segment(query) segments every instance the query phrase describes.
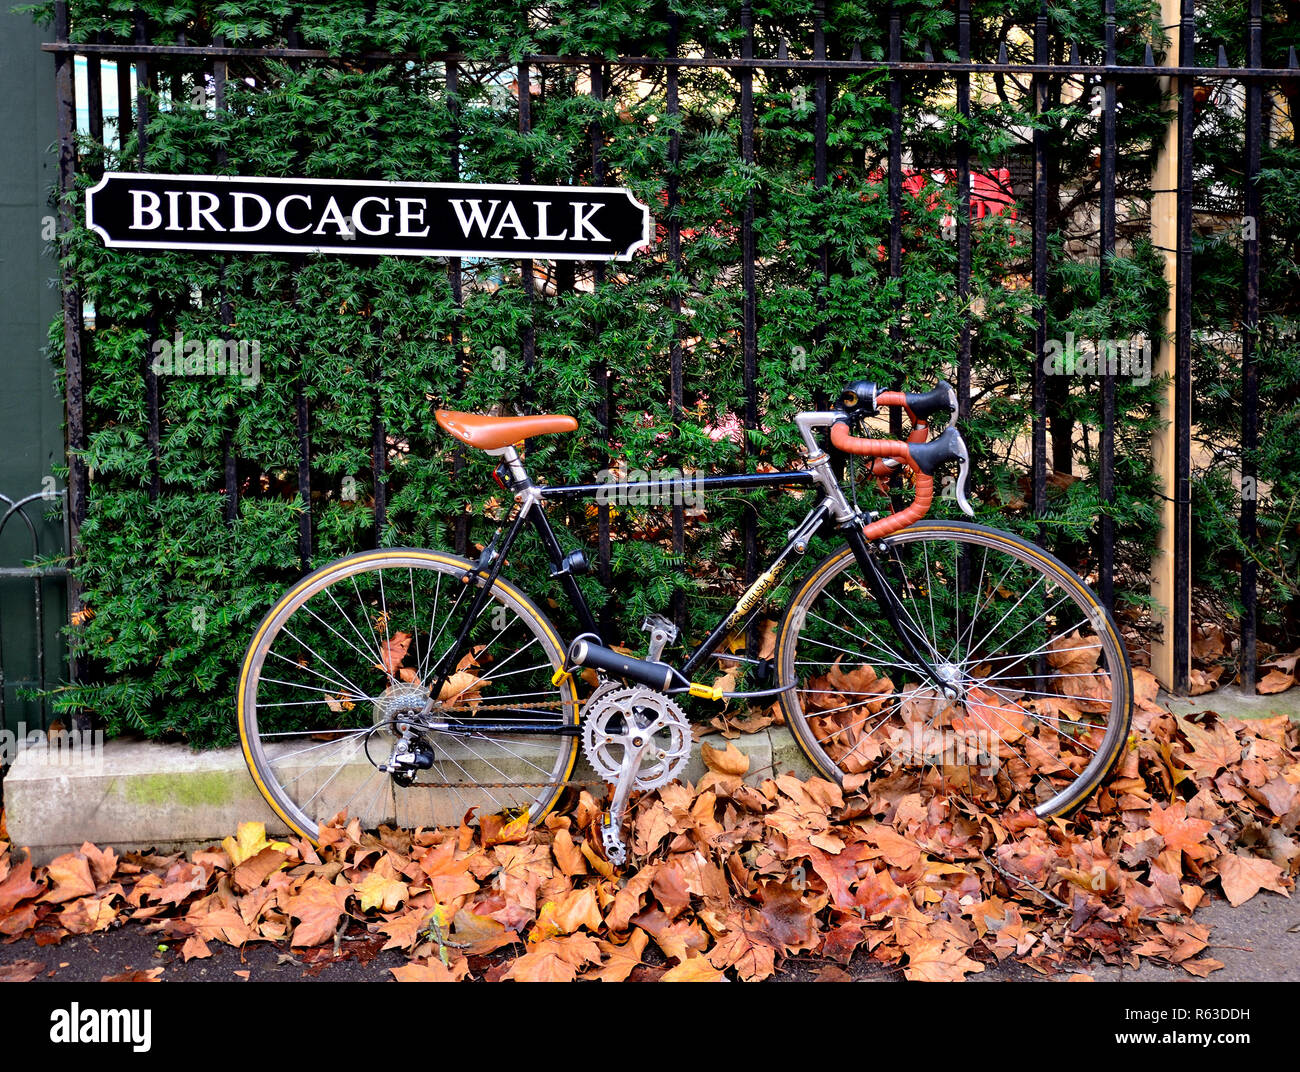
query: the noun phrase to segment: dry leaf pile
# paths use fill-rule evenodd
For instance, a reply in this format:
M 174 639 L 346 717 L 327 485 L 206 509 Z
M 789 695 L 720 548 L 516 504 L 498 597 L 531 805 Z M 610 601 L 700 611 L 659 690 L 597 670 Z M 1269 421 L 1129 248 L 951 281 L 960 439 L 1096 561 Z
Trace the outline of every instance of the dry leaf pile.
M 1203 977 L 1222 965 L 1205 953 L 1211 934 L 1193 915 L 1210 887 L 1238 906 L 1264 889 L 1290 896 L 1300 864 L 1300 727 L 1286 720 L 1179 719 L 1154 704 L 1154 679 L 1140 670 L 1135 731 L 1115 776 L 1070 820 L 1039 820 L 1026 810 L 994 814 L 903 771 L 864 790 L 861 774 L 844 784 L 782 776 L 746 785 L 746 758 L 734 747 L 704 750 L 709 773 L 695 786 L 673 784 L 640 797 L 631 813 L 629 868 L 617 873 L 597 850 L 600 804 L 587 794 L 537 829 L 491 816 L 455 829 L 365 832 L 342 816 L 324 830 L 320 843 L 268 840 L 260 824 L 247 823 L 219 846 L 184 857 L 118 853 L 89 844 L 38 869 L 0 841 L 0 937 L 46 945 L 131 922 L 179 945 L 185 960 L 210 956 L 213 944 L 286 943 L 310 963 L 341 955 L 360 938 L 370 951 L 399 950 L 409 963 L 392 971 L 400 980 L 765 979 L 795 954 L 846 964 L 856 956 L 899 968 L 908 979 L 958 980 L 1010 957 L 1043 974 L 1075 970 L 1092 957 L 1114 965 L 1153 957 Z

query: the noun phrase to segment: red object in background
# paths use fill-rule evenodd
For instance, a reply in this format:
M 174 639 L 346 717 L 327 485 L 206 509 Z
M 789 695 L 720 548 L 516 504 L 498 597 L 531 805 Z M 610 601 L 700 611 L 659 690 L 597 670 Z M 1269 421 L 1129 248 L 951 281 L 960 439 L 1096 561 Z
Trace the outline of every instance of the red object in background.
M 970 176 L 970 218 L 977 221 L 993 216 L 1004 216 L 1013 221 L 1018 220 L 1018 212 L 1011 191 L 1011 176 L 1008 168 L 998 168 L 986 173 L 971 171 Z M 926 201 L 927 209 L 943 208 L 946 212 L 940 224 L 946 228 L 955 225 L 955 204 L 943 196 L 942 188 L 956 183 L 956 171 L 948 169 L 920 171 L 910 167 L 904 167 L 903 191 L 918 198 L 928 183 L 934 187 Z M 879 169 L 869 173 L 868 182 L 882 186 L 886 179 Z M 887 248 L 882 245 L 877 247 L 879 256 L 884 260 L 888 255 Z M 1012 236 L 1009 243 L 1014 245 L 1016 240 Z
M 724 208 L 723 216 L 708 227 L 703 232 L 715 238 L 728 242 L 737 242 L 739 230 L 732 220 L 732 213 Z M 668 233 L 667 226 L 656 219 L 655 223 L 656 237 L 656 245 L 667 241 Z M 701 233 L 700 229 L 685 227 L 680 230 L 680 237 L 683 242 L 688 242 Z M 658 202 L 666 212 L 668 205 L 667 189 L 658 192 Z
M 970 172 L 970 218 L 976 221 L 995 216 L 1004 216 L 1013 221 L 1018 219 L 1017 207 L 1011 192 L 1011 176 L 1008 168 L 1000 168 L 985 172 Z M 946 212 L 940 224 L 946 228 L 955 225 L 955 203 L 943 197 L 943 187 L 956 183 L 956 171 L 949 169 L 919 170 L 905 166 L 902 189 L 913 197 L 919 197 L 928 184 L 933 186 L 926 202 L 928 210 L 943 208 Z M 724 211 L 724 216 L 706 229 L 706 233 L 725 241 L 736 241 L 738 230 L 728 211 Z M 883 185 L 886 179 L 879 169 L 868 174 L 867 181 L 873 185 Z M 656 220 L 656 245 L 667 240 L 667 227 Z M 681 241 L 688 242 L 700 233 L 696 228 L 682 228 Z M 667 190 L 660 190 L 658 200 L 661 206 L 667 209 Z M 886 246 L 877 246 L 882 259 L 888 256 Z M 841 173 L 837 178 L 843 180 L 847 177 Z M 1009 243 L 1016 244 L 1013 236 Z

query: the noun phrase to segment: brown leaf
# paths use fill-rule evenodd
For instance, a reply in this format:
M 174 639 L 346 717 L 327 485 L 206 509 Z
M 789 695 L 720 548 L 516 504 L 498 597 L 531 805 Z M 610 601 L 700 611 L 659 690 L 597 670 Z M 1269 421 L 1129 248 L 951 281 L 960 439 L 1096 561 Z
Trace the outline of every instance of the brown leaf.
M 690 907 L 691 896 L 686 883 L 686 876 L 675 859 L 671 859 L 656 871 L 651 888 L 654 895 L 669 919 L 675 919 Z
M 554 900 L 546 902 L 539 913 L 536 929 L 541 932 L 552 931 L 549 936 L 570 934 L 583 928 L 595 933 L 601 928 L 602 916 L 596 901 L 595 891 L 590 886 L 565 892 Z
M 211 951 L 205 941 L 197 935 L 193 935 L 185 941 L 181 950 L 183 961 L 187 962 L 193 959 L 204 959 L 212 956 Z
M 1153 804 L 1150 816 L 1150 826 L 1164 841 L 1167 850 L 1176 855 L 1184 852 L 1191 860 L 1206 860 L 1215 853 L 1207 843 L 1207 835 L 1213 824 L 1207 820 L 1188 818 L 1185 802 L 1179 801 L 1165 808 L 1158 803 Z
M 164 970 L 162 966 L 144 970 L 134 970 L 129 968 L 121 974 L 101 977 L 101 982 L 159 982 Z
M 568 829 L 561 828 L 555 832 L 552 848 L 556 861 L 560 868 L 561 872 L 567 876 L 573 877 L 586 874 L 588 870 L 585 859 L 580 849 L 576 846 Z
M 803 901 L 800 892 L 780 884 L 770 882 L 762 884 L 760 891 L 762 906 L 760 911 L 768 940 L 784 952 L 791 953 L 814 948 L 817 943 L 815 909 Z
M 101 850 L 88 841 L 83 843 L 79 851 L 89 862 L 91 876 L 97 887 L 108 883 L 112 878 L 116 870 L 119 857 L 111 848 Z
M 701 746 L 701 756 L 707 768 L 712 771 L 742 778 L 749 769 L 749 758 L 731 743 L 723 750 L 716 749 L 704 742 Z
M 1256 692 L 1263 695 L 1270 695 L 1285 691 L 1295 684 L 1295 677 L 1284 673 L 1278 670 L 1272 670 L 1256 683 Z
M 1207 729 L 1187 719 L 1178 719 L 1178 726 L 1192 747 L 1192 752 L 1182 759 L 1198 778 L 1214 777 L 1220 770 L 1233 767 L 1241 761 L 1242 749 L 1235 734 L 1220 720 L 1216 720 L 1211 728 Z
M 452 927 L 457 944 L 462 946 L 466 955 L 481 955 L 518 941 L 518 935 L 490 917 L 476 914 L 463 908 L 453 919 Z
M 436 956 L 390 969 L 397 982 L 455 982 L 465 979 L 469 973 L 468 960 L 463 956 L 458 956 L 451 962 L 450 966 L 444 965 Z
M 1048 644 L 1047 661 L 1060 675 L 1090 674 L 1097 668 L 1100 652 L 1100 647 L 1096 637 L 1084 637 L 1076 630 L 1067 636 L 1059 637 Z
M 1283 873 L 1281 867 L 1269 860 L 1237 854 L 1225 854 L 1216 860 L 1214 866 L 1219 876 L 1225 894 L 1231 904 L 1235 907 L 1251 899 L 1262 887 L 1289 896 L 1287 889 L 1282 884 Z
M 911 943 L 907 948 L 908 963 L 903 972 L 909 980 L 933 982 L 952 981 L 962 981 L 966 975 L 984 971 L 983 965 L 967 957 L 964 949 L 954 943 L 938 939 L 924 939 Z
M 45 970 L 46 963 L 27 959 L 21 959 L 0 965 L 0 982 L 27 982 L 35 978 Z
M 286 853 L 268 846 L 238 865 L 232 873 L 232 881 L 237 889 L 246 892 L 262 885 L 268 876 L 279 870 L 288 858 Z
M 384 921 L 375 926 L 377 931 L 389 937 L 387 941 L 380 950 L 398 949 L 407 952 L 414 948 L 425 929 L 430 913 L 425 909 L 417 909 Z
M 712 965 L 706 956 L 696 955 L 687 958 L 660 977 L 660 982 L 721 982 L 726 981 L 725 973 Z
M 571 982 L 576 978 L 577 969 L 557 954 L 548 942 L 528 952 L 513 962 L 501 978 L 514 980 L 520 982 Z
M 380 646 L 380 663 L 376 664 L 376 668 L 381 669 L 391 677 L 396 676 L 398 668 L 404 660 L 412 642 L 412 635 L 402 632 L 397 632 L 383 641 Z
M 1223 665 L 1216 665 L 1206 672 L 1196 668 L 1189 670 L 1189 695 L 1193 696 L 1202 695 L 1214 690 L 1217 686 L 1224 669 Z
M 118 911 L 111 906 L 112 897 L 85 897 L 71 903 L 59 915 L 60 924 L 72 934 L 85 934 L 106 930 L 117 917 Z
M 480 699 L 480 691 L 489 683 L 471 671 L 458 671 L 450 675 L 439 691 L 438 701 L 448 704 L 476 701 Z
M 627 942 L 620 945 L 606 940 L 598 940 L 597 944 L 603 956 L 601 967 L 584 973 L 583 979 L 616 982 L 624 981 L 642 962 L 642 956 L 650 937 L 641 929 L 634 929 Z
M 1196 635 L 1191 645 L 1192 655 L 1197 659 L 1203 661 L 1210 661 L 1223 655 L 1225 650 L 1225 640 L 1224 633 L 1221 627 L 1215 623 L 1210 623 L 1202 629 L 1193 627 Z
M 710 961 L 717 969 L 734 968 L 743 981 L 760 981 L 774 974 L 777 949 L 771 944 L 769 927 L 752 909 L 744 912 L 732 912 L 725 920 L 726 931 L 722 934 L 709 954 Z
M 894 829 L 883 824 L 876 824 L 867 832 L 866 841 L 880 850 L 886 862 L 905 871 L 909 870 L 919 862 L 921 855 L 920 848 L 913 842 L 902 836 Z
M 461 896 L 476 892 L 480 886 L 469 873 L 472 856 L 457 857 L 457 845 L 450 840 L 428 850 L 419 860 L 419 867 L 427 877 L 432 894 L 440 903 L 448 903 Z
M 33 880 L 31 876 L 32 866 L 29 857 L 14 864 L 9 874 L 0 885 L 0 918 L 6 916 L 21 901 L 36 897 L 45 891 L 46 886 Z
M 287 914 L 301 922 L 293 931 L 291 946 L 314 946 L 331 937 L 345 908 L 349 886 L 337 886 L 322 878 L 312 877 L 306 880 L 297 894 L 289 898 L 286 907 Z
M 40 900 L 49 902 L 60 903 L 94 893 L 96 886 L 91 874 L 89 862 L 83 855 L 70 853 L 59 856 L 48 865 L 47 874 L 53 886 Z

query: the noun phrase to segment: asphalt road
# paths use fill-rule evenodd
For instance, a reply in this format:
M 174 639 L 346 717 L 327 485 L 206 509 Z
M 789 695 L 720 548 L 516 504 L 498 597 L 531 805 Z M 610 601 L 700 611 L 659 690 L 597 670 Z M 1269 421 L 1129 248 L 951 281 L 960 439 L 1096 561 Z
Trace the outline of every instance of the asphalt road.
M 163 943 L 141 924 L 129 923 L 104 933 L 68 937 L 60 944 L 41 947 L 30 937 L 0 945 L 0 979 L 9 974 L 32 975 L 32 981 L 98 982 L 106 977 L 161 968 L 160 981 L 237 982 L 245 971 L 249 981 L 392 981 L 391 969 L 407 962 L 398 951 L 380 952 L 383 936 L 371 936 L 356 924 L 340 944 L 338 957 L 331 946 L 301 951 L 265 942 L 253 942 L 240 950 L 211 941 L 212 957 L 183 962 L 179 943 Z M 1264 891 L 1236 909 L 1217 897 L 1197 910 L 1194 920 L 1212 927 L 1208 954 L 1223 962 L 1225 967 L 1207 977 L 1210 982 L 1273 981 L 1300 982 L 1300 900 Z M 904 973 L 860 955 L 845 969 L 829 960 L 805 956 L 789 958 L 775 977 L 776 981 L 902 981 Z M 1098 961 L 1076 968 L 1099 981 L 1187 982 L 1201 981 L 1182 969 L 1145 960 L 1138 969 L 1110 967 Z M 970 981 L 1025 981 L 1045 978 L 1011 959 L 1003 962 L 988 961 L 983 972 L 970 976 Z M 489 979 L 505 958 L 491 956 L 470 958 L 472 977 Z M 651 943 L 642 977 L 653 978 L 664 963 Z M 1068 979 L 1068 971 L 1054 978 Z

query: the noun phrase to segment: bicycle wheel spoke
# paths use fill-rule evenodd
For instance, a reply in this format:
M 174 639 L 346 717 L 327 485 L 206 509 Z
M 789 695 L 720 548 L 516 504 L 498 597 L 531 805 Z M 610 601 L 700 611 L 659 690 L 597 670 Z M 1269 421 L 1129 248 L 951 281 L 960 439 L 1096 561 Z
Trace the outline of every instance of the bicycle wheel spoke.
M 539 818 L 552 806 L 571 768 L 578 742 L 572 734 L 528 733 L 530 726 L 561 726 L 577 707 L 571 683 L 551 684 L 551 671 L 564 658 L 553 630 L 533 607 L 506 585 L 490 589 L 479 619 L 466 628 L 461 612 L 468 586 L 459 584 L 453 599 L 449 588 L 465 573 L 464 561 L 430 552 L 394 551 L 343 560 L 325 568 L 308 590 L 292 593 L 273 608 L 261 647 L 250 652 L 241 690 L 241 736 L 267 795 L 298 832 L 314 837 L 320 823 L 341 811 L 360 818 L 365 826 L 394 821 L 426 826 L 459 822 L 468 812 L 507 811 Z M 442 659 L 448 662 L 443 699 L 430 698 L 431 675 Z M 479 712 L 484 691 L 492 691 L 490 710 Z M 448 601 L 442 602 L 443 579 L 449 583 Z
M 284 632 L 297 642 L 310 656 L 322 663 L 341 678 L 343 682 L 335 681 L 341 688 L 345 686 L 360 694 L 362 690 L 342 671 L 335 666 L 328 659 L 316 652 L 314 648 L 299 637 L 286 627 Z M 308 670 L 324 680 L 328 680 L 325 676 L 313 670 L 309 667 L 301 667 Z
M 782 633 L 777 659 L 782 683 L 795 681 L 795 690 L 780 694 L 788 725 L 824 772 L 863 773 L 869 783 L 897 771 L 935 788 L 957 786 L 981 799 L 1009 804 L 1019 795 L 1040 815 L 1076 807 L 1116 756 L 1127 731 L 1130 692 L 1124 655 L 1111 632 L 1092 634 L 1087 627 L 1105 615 L 1080 582 L 1019 538 L 964 523 L 914 526 L 888 538 L 886 566 L 898 621 L 892 628 L 859 579 L 857 561 L 847 548 L 815 571 L 813 581 L 800 590 Z M 931 663 L 932 677 L 904 655 L 909 637 Z M 871 694 L 866 670 L 897 675 Z M 861 665 L 864 677 L 848 678 Z

